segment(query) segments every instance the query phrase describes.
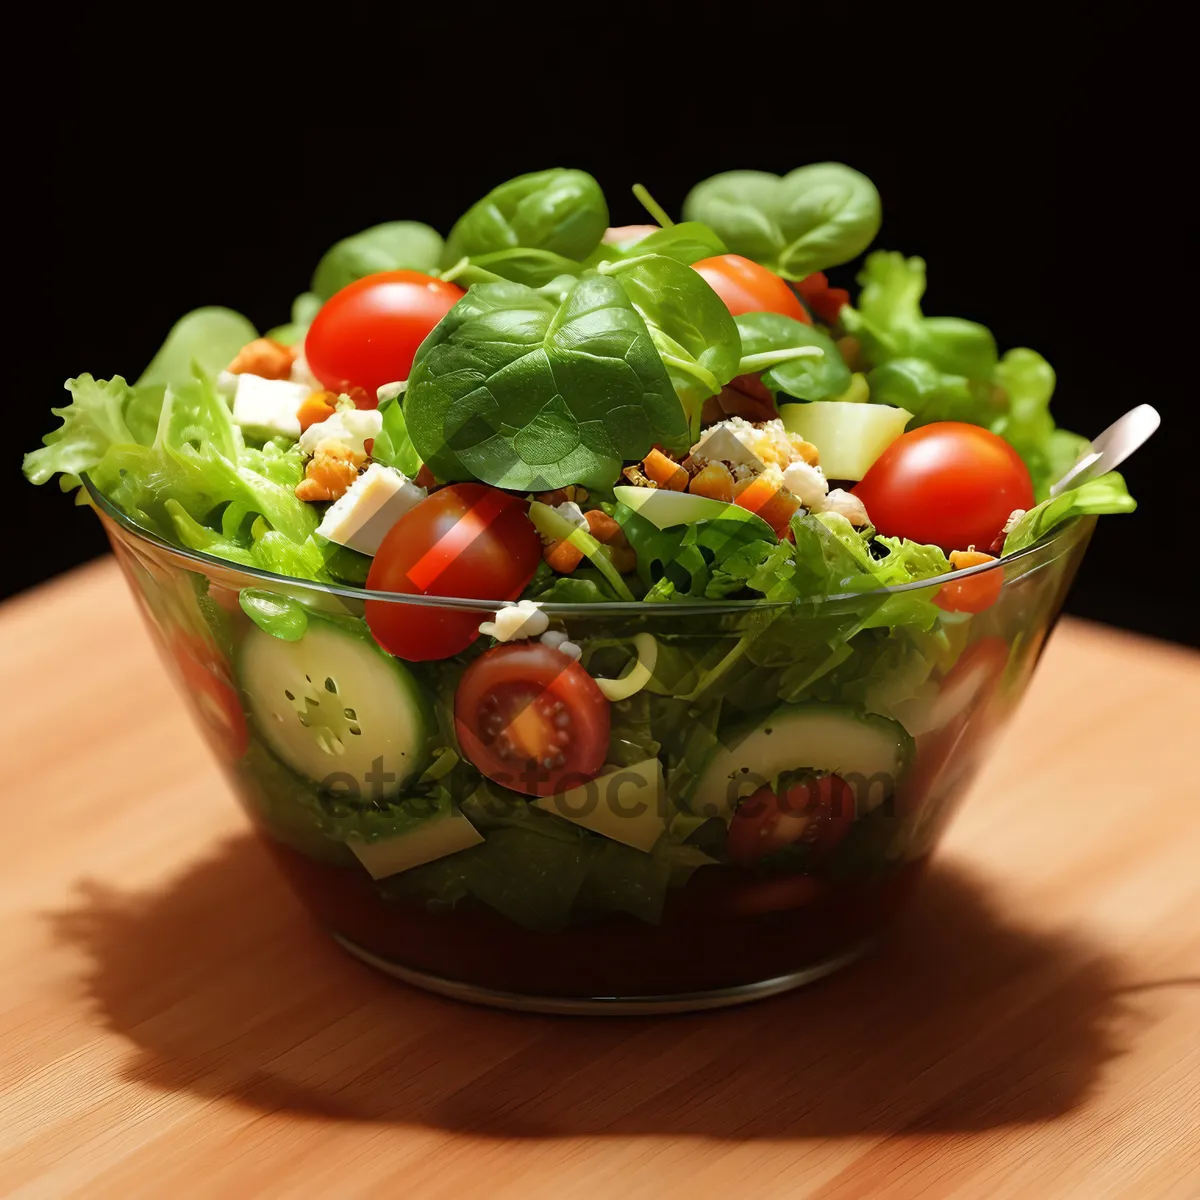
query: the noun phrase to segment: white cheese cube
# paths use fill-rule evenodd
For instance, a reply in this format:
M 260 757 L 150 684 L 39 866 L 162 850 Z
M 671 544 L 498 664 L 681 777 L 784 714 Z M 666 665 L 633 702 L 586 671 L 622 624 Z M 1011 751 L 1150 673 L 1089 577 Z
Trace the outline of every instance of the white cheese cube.
M 374 462 L 327 511 L 316 533 L 330 541 L 372 557 L 396 521 L 427 496 L 426 490 L 417 486 L 402 473 L 392 468 Z
M 318 446 L 324 443 L 334 443 L 344 447 L 356 456 L 366 456 L 365 442 L 378 437 L 382 430 L 382 415 L 377 409 L 369 410 L 348 409 L 337 411 L 325 421 L 312 425 L 301 435 L 297 432 L 302 451 L 307 454 L 314 454 Z
M 567 501 L 554 507 L 554 510 L 575 528 L 587 530 L 589 526 L 587 519 L 579 505 L 572 501 Z
M 665 801 L 665 786 L 660 760 L 654 758 L 612 771 L 560 794 L 538 798 L 532 803 L 539 808 L 616 841 L 648 853 L 666 829 L 668 806 Z
M 237 385 L 233 403 L 233 421 L 246 433 L 253 437 L 263 440 L 278 436 L 295 440 L 301 437 L 298 410 L 311 391 L 306 386 L 286 380 L 272 380 L 244 373 L 237 376 Z
M 523 600 L 514 604 L 510 603 L 497 610 L 494 620 L 481 623 L 479 627 L 480 632 L 502 642 L 538 637 L 547 630 L 550 620 L 534 601 Z
M 754 472 L 762 471 L 765 464 L 736 432 L 727 423 L 720 423 L 707 430 L 691 452 L 691 457 L 709 462 L 718 461 L 748 467 Z
M 482 843 L 484 839 L 466 817 L 456 808 L 445 815 L 432 818 L 408 832 L 371 842 L 355 837 L 348 838 L 346 843 L 374 880 L 381 879 Z

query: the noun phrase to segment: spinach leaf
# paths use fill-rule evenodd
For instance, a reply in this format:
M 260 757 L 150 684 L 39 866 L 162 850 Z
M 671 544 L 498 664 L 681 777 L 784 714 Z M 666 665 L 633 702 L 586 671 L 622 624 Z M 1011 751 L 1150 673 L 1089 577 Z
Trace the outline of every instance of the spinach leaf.
M 608 211 L 603 192 L 594 178 L 583 171 L 556 168 L 522 175 L 496 187 L 473 206 L 454 224 L 442 256 L 442 265 L 448 268 L 462 259 L 520 247 L 543 250 L 582 262 L 599 243 L 608 225 Z
M 763 383 L 773 391 L 807 401 L 826 400 L 842 395 L 850 385 L 851 373 L 832 339 L 818 329 L 782 314 L 767 312 L 742 313 L 735 318 L 741 341 L 743 357 L 801 346 L 817 347 L 823 351 L 821 357 L 795 359 L 783 362 L 765 371 L 762 376 Z
M 684 201 L 684 218 L 707 223 L 733 252 L 755 260 L 788 279 L 797 280 L 853 258 L 866 249 L 878 231 L 881 220 L 880 198 L 873 184 L 862 174 L 839 163 L 820 163 L 799 168 L 782 177 L 760 171 L 733 171 L 719 174 L 697 185 Z
M 700 222 L 684 222 L 657 230 L 631 245 L 622 248 L 612 245 L 600 244 L 587 259 L 587 265 L 596 266 L 604 262 L 616 262 L 623 259 L 652 254 L 667 257 L 686 266 L 710 257 L 727 253 L 727 247 L 714 231 Z
M 648 329 L 686 413 L 692 436 L 698 436 L 703 399 L 716 394 L 737 374 L 742 351 L 737 325 L 725 304 L 699 274 L 691 268 L 663 255 L 644 255 L 607 265 L 605 270 L 618 281 Z
M 464 288 L 480 282 L 493 282 L 499 279 L 505 279 L 538 288 L 563 275 L 577 276 L 582 268 L 580 263 L 548 250 L 523 247 L 516 247 L 484 254 L 467 259 L 461 269 L 448 271 L 444 277 Z
M 311 289 L 321 301 L 329 299 L 333 294 L 366 275 L 384 271 L 403 269 L 430 272 L 437 266 L 443 249 L 443 241 L 438 232 L 423 223 L 410 221 L 393 221 L 373 227 L 337 242 L 320 260 L 313 276 Z
M 439 480 L 477 479 L 493 485 L 523 491 L 546 490 L 575 483 L 602 488 L 615 482 L 624 462 L 642 458 L 655 443 L 682 453 L 689 444 L 685 415 L 645 325 L 618 281 L 591 273 L 577 280 L 560 303 L 522 284 L 503 282 L 476 285 L 439 323 L 419 349 L 404 399 L 404 414 L 414 447 Z
M 421 459 L 414 446 L 408 432 L 402 408 L 397 397 L 379 404 L 383 422 L 381 432 L 375 439 L 372 454 L 374 459 L 399 470 L 412 479 L 421 468 Z
M 152 395 L 159 402 L 167 386 L 190 385 L 193 379 L 193 364 L 197 365 L 205 374 L 214 376 L 227 366 L 241 348 L 257 336 L 254 326 L 241 314 L 223 307 L 204 307 L 188 313 L 173 326 L 163 344 L 137 381 L 134 389 L 144 395 Z

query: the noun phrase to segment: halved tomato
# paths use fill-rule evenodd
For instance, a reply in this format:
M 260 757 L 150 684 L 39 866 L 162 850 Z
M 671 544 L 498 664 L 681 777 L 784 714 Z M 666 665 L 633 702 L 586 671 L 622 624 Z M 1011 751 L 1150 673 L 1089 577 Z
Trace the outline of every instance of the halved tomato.
M 601 772 L 609 746 L 610 707 L 595 681 L 577 661 L 544 643 L 531 641 L 499 646 L 483 654 L 464 672 L 455 697 L 455 727 L 463 753 L 486 777 L 522 794 L 553 795 L 585 783 Z
M 830 774 L 794 783 L 779 794 L 766 785 L 741 802 L 730 823 L 727 843 L 730 860 L 739 865 L 751 866 L 763 858 L 787 846 L 799 844 L 811 846 L 817 854 L 827 854 L 848 831 L 855 818 L 855 793 L 841 776 Z

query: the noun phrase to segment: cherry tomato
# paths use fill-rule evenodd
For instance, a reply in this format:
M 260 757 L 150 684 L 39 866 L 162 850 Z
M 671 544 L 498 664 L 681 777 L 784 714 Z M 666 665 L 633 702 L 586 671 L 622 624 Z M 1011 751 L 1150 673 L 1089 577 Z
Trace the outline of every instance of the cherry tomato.
M 794 784 L 786 789 L 780 797 L 769 787 L 763 787 L 741 802 L 728 828 L 728 851 L 731 861 L 742 866 L 751 866 L 760 859 L 787 846 L 800 843 L 812 846 L 819 853 L 828 852 L 847 832 L 855 817 L 855 795 L 849 785 L 838 775 L 827 775 Z
M 765 268 L 741 256 L 726 254 L 699 261 L 692 266 L 717 293 L 734 316 L 749 312 L 763 311 L 780 313 L 810 325 L 812 320 L 796 295 L 784 280 Z
M 825 324 L 832 326 L 838 321 L 841 310 L 850 300 L 849 292 L 844 289 L 830 287 L 827 278 L 823 272 L 816 272 L 795 284 L 795 288 L 809 309 Z
M 1004 581 L 1003 568 L 996 568 L 944 584 L 933 596 L 933 602 L 946 611 L 978 613 L 990 608 L 1000 596 Z M 977 551 L 952 551 L 949 556 L 951 567 L 955 570 L 965 569 L 997 561 L 993 555 Z
M 455 699 L 455 726 L 460 745 L 467 759 L 490 779 L 524 794 L 551 795 L 582 784 L 600 772 L 609 746 L 610 706 L 593 679 L 576 660 L 549 646 L 531 641 L 499 646 L 485 653 L 468 667 L 459 684 Z M 608 798 L 599 795 L 597 803 L 606 803 Z
M 402 516 L 384 538 L 367 577 L 368 590 L 501 601 L 516 599 L 531 579 L 541 559 L 541 542 L 526 514 L 527 504 L 517 496 L 477 483 L 461 483 L 439 489 Z M 478 637 L 479 612 L 406 605 L 379 600 L 366 602 L 366 620 L 376 641 L 389 652 L 410 662 L 444 659 L 463 650 Z
M 240 759 L 247 751 L 249 744 L 249 731 L 239 695 L 231 680 L 228 669 L 219 654 L 199 637 L 177 631 L 171 642 L 171 654 L 178 668 L 188 694 L 200 715 L 207 739 L 220 757 L 231 762 Z
M 863 502 L 878 533 L 940 546 L 946 552 L 990 545 L 1015 509 L 1029 509 L 1035 504 L 1030 474 L 1015 450 L 1006 441 L 982 427 L 959 422 L 938 422 L 904 433 L 885 449 L 852 492 Z
M 639 225 L 635 224 L 619 227 L 608 227 L 602 239 L 602 243 L 606 245 L 612 245 L 622 249 L 635 244 L 651 234 L 659 231 L 660 227 L 656 225 L 645 224 Z
M 359 407 L 375 407 L 377 389 L 384 384 L 408 379 L 417 348 L 438 322 L 465 293 L 458 286 L 415 271 L 397 270 L 368 275 L 340 290 L 320 308 L 306 336 L 304 351 L 309 368 L 328 391 L 353 394 Z

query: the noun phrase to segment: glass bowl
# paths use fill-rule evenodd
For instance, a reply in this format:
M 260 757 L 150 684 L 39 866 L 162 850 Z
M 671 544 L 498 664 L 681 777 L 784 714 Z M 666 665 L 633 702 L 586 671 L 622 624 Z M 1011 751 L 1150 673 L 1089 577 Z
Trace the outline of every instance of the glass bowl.
M 91 499 L 164 659 L 274 860 L 311 913 L 349 952 L 402 980 L 453 997 L 531 1011 L 620 1013 L 714 1008 L 779 992 L 825 975 L 858 956 L 904 905 L 989 747 L 1025 690 L 1092 533 L 1094 518 L 1078 519 L 1018 555 L 931 582 L 793 604 L 758 602 L 543 605 L 552 627 L 597 655 L 587 668 L 603 676 L 605 646 L 653 645 L 658 650 L 648 686 L 612 706 L 613 740 L 601 780 L 563 796 L 536 800 L 487 783 L 460 754 L 452 711 L 456 680 L 489 639 L 444 662 L 409 664 L 428 742 L 415 785 L 393 761 L 392 725 L 370 718 L 396 711 L 371 691 L 394 667 L 369 638 L 363 618 L 365 600 L 491 619 L 494 604 L 388 595 L 288 579 L 173 547 L 133 524 L 89 485 Z M 887 605 L 932 599 L 947 580 L 999 574 L 994 603 L 979 613 L 938 610 L 931 628 L 888 631 Z M 250 619 L 242 603 L 246 591 L 301 607 L 310 617 L 298 640 L 282 643 Z M 298 646 L 332 629 L 356 647 L 344 679 L 311 677 Z M 305 754 L 289 753 L 288 733 L 301 725 L 309 736 Z M 298 681 L 261 668 L 262 647 Z M 821 772 L 837 772 L 846 785 L 822 785 Z

